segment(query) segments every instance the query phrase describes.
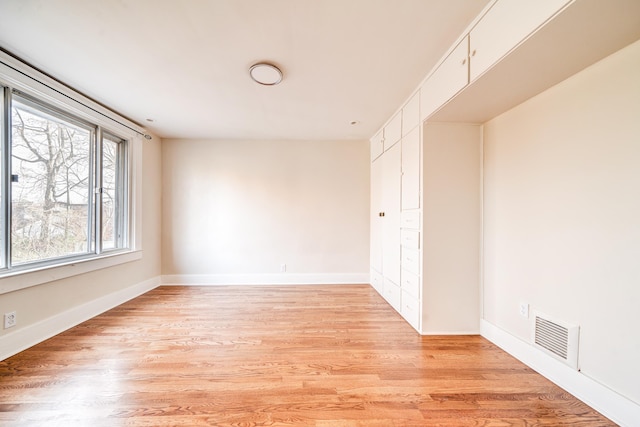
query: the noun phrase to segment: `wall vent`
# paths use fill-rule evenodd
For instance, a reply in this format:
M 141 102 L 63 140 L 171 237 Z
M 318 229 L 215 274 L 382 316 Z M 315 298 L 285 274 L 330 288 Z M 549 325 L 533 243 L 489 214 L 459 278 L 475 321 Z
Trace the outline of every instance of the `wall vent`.
M 544 351 L 548 354 L 574 368 L 578 369 L 579 326 L 556 321 L 548 316 L 540 313 L 534 313 L 533 338 L 534 345 Z

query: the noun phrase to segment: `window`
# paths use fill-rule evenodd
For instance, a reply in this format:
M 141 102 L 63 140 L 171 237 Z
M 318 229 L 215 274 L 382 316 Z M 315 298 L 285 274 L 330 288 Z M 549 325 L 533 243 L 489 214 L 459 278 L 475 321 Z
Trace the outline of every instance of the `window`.
M 106 133 L 102 139 L 102 159 L 100 163 L 102 167 L 102 182 L 101 224 L 102 222 L 101 234 L 102 250 L 109 250 L 122 247 L 125 241 L 124 216 L 121 211 L 126 210 L 125 203 L 126 176 L 125 169 L 126 141 Z
M 5 86 L 2 90 L 2 105 L 0 123 L 4 137 L 0 167 L 2 219 L 0 238 L 2 245 L 1 268 L 6 272 L 53 266 L 78 260 L 97 258 L 103 255 L 128 250 L 130 246 L 128 235 L 130 225 L 129 192 L 129 140 L 108 129 L 43 101 L 36 96 L 25 94 Z

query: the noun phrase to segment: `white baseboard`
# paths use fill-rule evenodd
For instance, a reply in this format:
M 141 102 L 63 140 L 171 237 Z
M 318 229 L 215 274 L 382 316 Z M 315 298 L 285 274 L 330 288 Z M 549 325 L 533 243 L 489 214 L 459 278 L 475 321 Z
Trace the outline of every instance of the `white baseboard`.
M 446 330 L 438 331 L 421 331 L 420 334 L 424 336 L 439 336 L 444 335 L 455 336 L 478 335 L 480 334 L 479 330 L 475 329 L 477 330 L 455 331 Z
M 554 359 L 538 349 L 490 323 L 481 319 L 480 331 L 482 336 L 567 391 L 619 425 L 625 427 L 636 427 L 640 418 L 640 405 L 619 394 L 582 373 Z
M 107 295 L 57 314 L 53 316 L 0 337 L 0 360 L 3 360 L 68 329 L 155 288 L 160 284 L 159 276 Z
M 198 275 L 162 275 L 161 284 L 190 285 L 301 285 L 336 284 L 369 284 L 369 272 L 365 273 L 338 273 L 300 274 L 293 273 L 271 274 L 220 274 Z

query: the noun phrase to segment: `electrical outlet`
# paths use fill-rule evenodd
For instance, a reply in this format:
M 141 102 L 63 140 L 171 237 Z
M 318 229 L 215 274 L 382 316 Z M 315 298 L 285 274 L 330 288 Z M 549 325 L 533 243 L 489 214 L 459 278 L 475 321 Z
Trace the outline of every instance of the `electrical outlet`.
M 7 329 L 16 326 L 17 322 L 17 316 L 16 311 L 12 311 L 14 312 L 5 313 L 4 316 L 4 328 Z
M 281 264 L 280 269 L 281 273 L 285 273 L 286 271 L 286 264 Z
M 529 317 L 529 304 L 525 303 L 520 303 L 519 308 L 519 313 L 522 317 L 527 318 Z

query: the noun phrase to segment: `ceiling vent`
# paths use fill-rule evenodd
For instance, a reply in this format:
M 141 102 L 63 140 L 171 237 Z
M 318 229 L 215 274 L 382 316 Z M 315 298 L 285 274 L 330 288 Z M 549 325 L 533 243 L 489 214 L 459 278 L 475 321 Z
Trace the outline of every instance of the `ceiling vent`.
M 534 313 L 534 324 L 533 337 L 534 345 L 548 354 L 577 370 L 578 366 L 579 326 L 567 324 L 563 322 L 559 322 L 542 313 Z

